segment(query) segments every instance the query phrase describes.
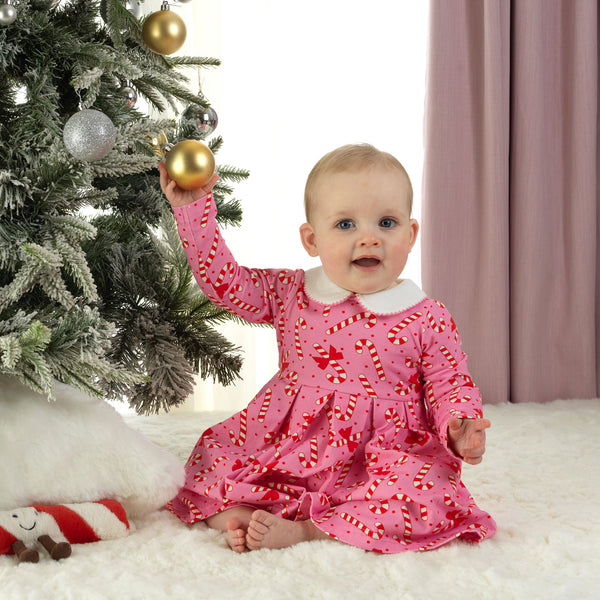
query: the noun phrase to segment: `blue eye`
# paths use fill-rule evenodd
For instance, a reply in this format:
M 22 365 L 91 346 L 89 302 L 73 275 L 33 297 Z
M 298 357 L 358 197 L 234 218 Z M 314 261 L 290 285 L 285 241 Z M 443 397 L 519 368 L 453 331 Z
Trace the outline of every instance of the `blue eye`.
M 396 221 L 392 218 L 384 218 L 379 222 L 379 226 L 383 228 L 392 228 L 396 223 Z
M 336 226 L 338 228 L 342 230 L 347 230 L 351 229 L 354 225 L 352 221 L 348 219 L 344 219 L 344 220 L 339 221 Z

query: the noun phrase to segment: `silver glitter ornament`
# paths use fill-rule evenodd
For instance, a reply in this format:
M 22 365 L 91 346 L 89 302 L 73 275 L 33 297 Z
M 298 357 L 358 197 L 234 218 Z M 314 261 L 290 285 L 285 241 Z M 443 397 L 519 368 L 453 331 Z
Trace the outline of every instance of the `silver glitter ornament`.
M 0 4 L 0 25 L 8 25 L 13 24 L 17 17 L 17 9 L 9 2 Z
M 91 162 L 101 159 L 108 154 L 113 147 L 116 139 L 116 130 L 110 118 L 100 111 L 92 109 L 84 109 L 71 116 L 65 125 L 63 132 L 63 138 L 65 146 L 69 153 L 79 160 Z
M 210 135 L 216 128 L 218 124 L 218 117 L 216 111 L 211 107 L 203 108 L 195 104 L 191 104 L 186 108 L 182 114 L 182 119 L 195 121 L 206 135 Z

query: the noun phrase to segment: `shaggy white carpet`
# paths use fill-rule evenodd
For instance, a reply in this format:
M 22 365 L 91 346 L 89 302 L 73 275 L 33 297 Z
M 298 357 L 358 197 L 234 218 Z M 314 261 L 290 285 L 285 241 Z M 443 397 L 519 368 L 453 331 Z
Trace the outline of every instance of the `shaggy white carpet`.
M 335 599 L 461 599 L 594 599 L 600 596 L 600 400 L 570 400 L 541 405 L 530 404 L 487 406 L 484 413 L 493 422 L 488 434 L 488 451 L 482 465 L 464 467 L 464 480 L 480 506 L 491 513 L 499 523 L 497 536 L 477 546 L 458 541 L 426 553 L 387 555 L 372 554 L 332 541 L 307 542 L 285 550 L 262 550 L 239 555 L 229 551 L 222 536 L 201 524 L 187 527 L 166 511 L 157 511 L 135 522 L 136 530 L 126 538 L 74 546 L 72 557 L 56 563 L 43 553 L 38 564 L 17 564 L 14 556 L 0 556 L 0 600 L 186 599 L 236 600 Z M 125 416 L 125 421 L 184 462 L 202 430 L 224 417 L 225 413 L 178 413 L 151 417 Z

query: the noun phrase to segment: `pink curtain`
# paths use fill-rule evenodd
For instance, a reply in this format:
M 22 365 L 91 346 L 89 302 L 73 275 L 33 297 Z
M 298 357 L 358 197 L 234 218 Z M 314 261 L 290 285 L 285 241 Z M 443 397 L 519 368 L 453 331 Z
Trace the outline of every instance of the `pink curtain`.
M 587 398 L 600 396 L 600 236 L 598 124 L 598 0 L 432 0 L 426 110 L 422 229 L 423 283 L 427 293 L 448 305 L 460 329 L 471 370 L 487 402 L 544 402 L 559 398 Z

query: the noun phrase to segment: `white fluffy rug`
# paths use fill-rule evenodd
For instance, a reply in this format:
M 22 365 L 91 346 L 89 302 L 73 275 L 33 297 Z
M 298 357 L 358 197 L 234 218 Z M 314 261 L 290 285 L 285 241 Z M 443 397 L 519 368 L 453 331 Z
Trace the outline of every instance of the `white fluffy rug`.
M 43 554 L 38 564 L 17 564 L 15 556 L 0 556 L 0 599 L 5 600 L 186 599 L 236 600 L 335 599 L 357 598 L 401 600 L 562 599 L 600 598 L 600 400 L 570 400 L 541 405 L 503 405 L 486 407 L 485 414 L 493 423 L 488 435 L 488 450 L 482 466 L 465 466 L 464 479 L 480 506 L 491 513 L 499 523 L 497 536 L 477 546 L 458 541 L 427 553 L 388 555 L 371 554 L 333 541 L 307 542 L 285 550 L 262 550 L 239 555 L 229 551 L 222 536 L 202 525 L 186 526 L 164 510 L 135 521 L 136 531 L 122 539 L 73 546 L 73 556 L 56 563 Z M 184 462 L 202 429 L 225 417 L 225 413 L 181 413 L 148 417 L 126 416 L 125 421 Z

